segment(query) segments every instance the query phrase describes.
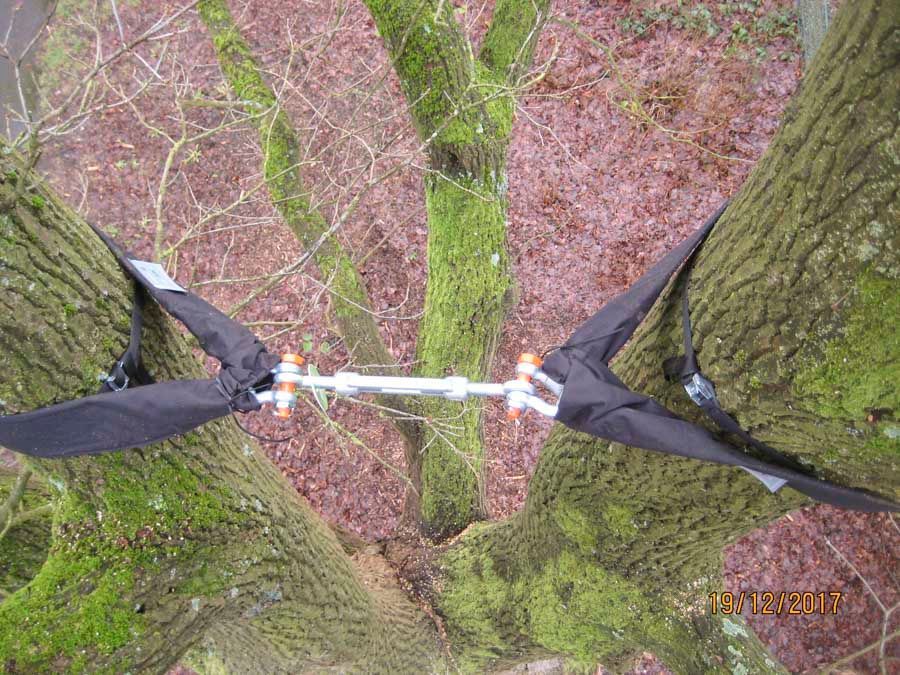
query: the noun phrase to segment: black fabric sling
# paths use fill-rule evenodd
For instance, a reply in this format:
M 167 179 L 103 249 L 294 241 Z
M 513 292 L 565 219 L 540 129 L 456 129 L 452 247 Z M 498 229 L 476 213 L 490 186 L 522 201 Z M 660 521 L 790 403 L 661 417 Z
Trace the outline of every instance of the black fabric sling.
M 0 416 L 0 445 L 31 456 L 46 458 L 77 456 L 145 446 L 189 431 L 207 422 L 234 412 L 260 409 L 250 390 L 271 384 L 270 370 L 278 363 L 280 357 L 269 353 L 249 330 L 194 294 L 183 290 L 169 290 L 156 287 L 105 233 L 91 226 L 136 283 L 129 347 L 115 364 L 98 394 L 19 414 Z M 145 292 L 189 329 L 205 352 L 220 361 L 221 369 L 216 378 L 154 383 L 141 364 L 140 353 L 141 313 Z
M 685 264 L 690 265 L 693 256 L 724 210 L 725 203 L 693 234 L 664 257 L 625 292 L 613 299 L 577 329 L 565 344 L 547 356 L 542 367 L 554 379 L 564 384 L 556 419 L 572 429 L 631 446 L 746 469 L 771 485 L 770 478 L 782 479 L 791 487 L 819 501 L 858 511 L 898 511 L 900 505 L 882 497 L 860 490 L 840 486 L 809 475 L 796 463 L 772 448 L 750 438 L 718 405 L 707 402 L 703 409 L 728 431 L 736 434 L 764 455 L 768 461 L 758 459 L 716 438 L 704 428 L 680 418 L 651 398 L 631 390 L 609 370 L 608 363 L 633 334 L 671 278 Z M 683 373 L 690 383 L 699 372 L 689 336 L 686 332 L 686 368 Z

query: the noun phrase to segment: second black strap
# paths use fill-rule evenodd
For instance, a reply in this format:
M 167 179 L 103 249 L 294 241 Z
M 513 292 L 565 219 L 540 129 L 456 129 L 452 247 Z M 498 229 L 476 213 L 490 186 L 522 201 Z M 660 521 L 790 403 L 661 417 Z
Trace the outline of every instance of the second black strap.
M 724 431 L 735 435 L 764 456 L 767 460 L 784 467 L 807 473 L 806 467 L 774 448 L 754 438 L 730 415 L 722 408 L 716 397 L 713 383 L 703 376 L 698 365 L 693 345 L 688 293 L 690 284 L 690 266 L 685 271 L 685 282 L 682 298 L 682 316 L 684 347 L 684 356 L 681 369 L 680 379 L 694 402 Z

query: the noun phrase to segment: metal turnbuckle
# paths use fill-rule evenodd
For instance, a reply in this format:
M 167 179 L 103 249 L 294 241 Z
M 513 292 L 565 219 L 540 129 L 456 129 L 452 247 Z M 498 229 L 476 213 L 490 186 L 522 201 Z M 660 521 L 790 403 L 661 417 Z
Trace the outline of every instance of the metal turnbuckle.
M 365 393 L 406 396 L 437 396 L 456 401 L 464 401 L 471 397 L 502 397 L 506 399 L 508 420 L 516 420 L 529 408 L 554 419 L 559 405 L 543 400 L 538 394 L 534 382 L 539 383 L 558 398 L 564 388 L 541 370 L 542 361 L 537 355 L 525 353 L 520 356 L 516 367 L 517 379 L 501 383 L 487 383 L 471 382 L 465 377 L 430 378 L 394 376 L 372 376 L 351 372 L 338 372 L 331 376 L 303 374 L 304 359 L 299 355 L 287 353 L 283 355 L 280 363 L 273 369 L 274 383 L 270 390 L 253 393 L 260 404 L 274 405 L 274 414 L 282 418 L 289 418 L 297 403 L 298 389 L 333 391 L 341 396 L 353 397 Z

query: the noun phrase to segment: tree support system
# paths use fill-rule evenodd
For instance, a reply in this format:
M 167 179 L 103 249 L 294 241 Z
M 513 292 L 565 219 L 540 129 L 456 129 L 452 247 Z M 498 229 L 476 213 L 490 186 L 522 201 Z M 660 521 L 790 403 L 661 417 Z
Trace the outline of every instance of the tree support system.
M 681 419 L 653 400 L 630 390 L 608 369 L 608 363 L 633 334 L 677 271 L 684 266 L 689 273 L 696 252 L 725 209 L 724 204 L 695 232 L 648 271 L 625 292 L 603 307 L 548 357 L 549 376 L 538 356 L 523 353 L 517 366 L 517 379 L 501 384 L 471 382 L 465 377 L 432 378 L 375 376 L 344 372 L 331 376 L 303 372 L 304 359 L 296 354 L 284 354 L 280 362 L 244 327 L 168 278 L 161 266 L 129 258 L 107 234 L 93 228 L 136 283 L 129 344 L 98 394 L 21 414 L 0 416 L 0 442 L 13 449 L 38 458 L 67 457 L 141 447 L 184 433 L 234 411 L 249 412 L 271 403 L 277 416 L 287 419 L 297 402 L 297 388 L 334 391 L 347 397 L 366 392 L 392 396 L 429 396 L 464 402 L 470 396 L 504 396 L 511 420 L 530 407 L 571 427 L 604 439 L 648 449 L 744 468 L 774 492 L 786 484 L 820 501 L 865 511 L 898 510 L 898 505 L 863 492 L 842 487 L 809 475 L 798 462 L 747 434 L 720 406 L 712 384 L 700 374 L 692 339 L 686 288 L 683 297 L 684 354 L 679 377 L 691 399 L 725 431 L 735 434 L 766 459 L 755 458 L 716 440 L 700 427 Z M 142 365 L 141 345 L 145 292 L 188 328 L 205 352 L 222 363 L 215 379 L 155 382 Z M 538 397 L 533 379 L 561 398 L 558 405 L 551 405 Z
M 276 415 L 283 418 L 289 417 L 297 401 L 297 387 L 308 389 L 318 396 L 317 392 L 331 391 L 343 396 L 353 397 L 366 392 L 390 396 L 430 396 L 461 402 L 471 397 L 501 397 L 506 400 L 509 420 L 518 419 L 525 410 L 532 409 L 545 416 L 555 418 L 558 410 L 556 406 L 539 397 L 532 380 L 538 381 L 558 397 L 562 392 L 562 386 L 540 369 L 541 360 L 536 355 L 521 354 L 516 369 L 517 379 L 501 383 L 470 382 L 467 378 L 459 377 L 433 378 L 377 376 L 367 376 L 352 372 L 339 372 L 332 376 L 313 374 L 304 375 L 302 370 L 303 358 L 294 354 L 285 354 L 273 371 L 273 384 L 271 389 L 254 394 L 259 404 L 272 404 Z
M 188 651 L 205 664 L 244 673 L 367 668 L 388 672 L 479 671 L 548 653 L 565 653 L 581 664 L 622 665 L 649 648 L 674 672 L 780 672 L 744 623 L 706 615 L 701 601 L 722 585 L 722 546 L 808 500 L 788 488 L 773 496 L 745 472 L 611 444 L 556 426 L 541 454 L 523 511 L 503 522 L 475 525 L 450 545 L 440 548 L 343 544 L 226 418 L 187 436 L 130 453 L 33 463 L 58 496 L 48 559 L 35 578 L 0 604 L 0 663 L 7 672 L 104 670 L 164 672 Z M 720 384 L 718 398 L 754 436 L 791 454 L 833 481 L 898 496 L 896 412 L 898 279 L 896 162 L 900 92 L 892 86 L 900 60 L 898 3 L 864 0 L 838 15 L 775 140 L 695 261 L 690 291 L 694 339 L 705 374 Z M 0 159 L 0 248 L 4 293 L 0 295 L 0 396 L 4 414 L 24 412 L 96 391 L 98 375 L 123 352 L 128 340 L 131 292 L 114 259 L 83 222 L 37 179 L 3 155 Z M 659 366 L 682 342 L 678 286 L 667 291 L 612 366 L 619 379 L 696 423 L 703 419 L 679 383 L 666 382 Z M 149 306 L 146 366 L 159 379 L 205 378 L 178 329 Z M 392 561 L 415 592 L 416 603 L 405 598 L 387 561 Z

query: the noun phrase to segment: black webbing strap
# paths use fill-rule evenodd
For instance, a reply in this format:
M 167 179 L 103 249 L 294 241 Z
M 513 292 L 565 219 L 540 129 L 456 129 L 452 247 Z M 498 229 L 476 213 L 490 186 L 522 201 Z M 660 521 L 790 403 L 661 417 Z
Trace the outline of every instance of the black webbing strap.
M 801 464 L 774 448 L 756 439 L 740 426 L 738 422 L 722 408 L 717 398 L 714 385 L 700 370 L 693 345 L 688 293 L 689 289 L 691 266 L 684 271 L 685 280 L 682 298 L 682 318 L 684 353 L 682 358 L 679 379 L 693 402 L 725 432 L 738 436 L 742 441 L 756 450 L 770 462 L 802 472 L 808 471 Z
M 134 290 L 129 343 L 125 351 L 112 367 L 107 377 L 101 386 L 100 392 L 124 390 L 130 386 L 152 384 L 154 380 L 144 367 L 141 355 L 141 338 L 143 322 L 143 309 L 146 299 L 146 295 L 140 283 L 134 281 Z
M 222 368 L 217 377 L 224 393 L 230 398 L 232 407 L 242 411 L 258 410 L 259 406 L 247 392 L 250 388 L 258 386 L 278 361 L 280 357 L 269 353 L 252 332 L 195 294 L 183 289 L 176 291 L 159 288 L 150 281 L 111 237 L 97 227 L 89 224 L 117 259 L 121 267 L 168 313 L 184 325 L 196 338 L 204 352 L 221 362 Z

